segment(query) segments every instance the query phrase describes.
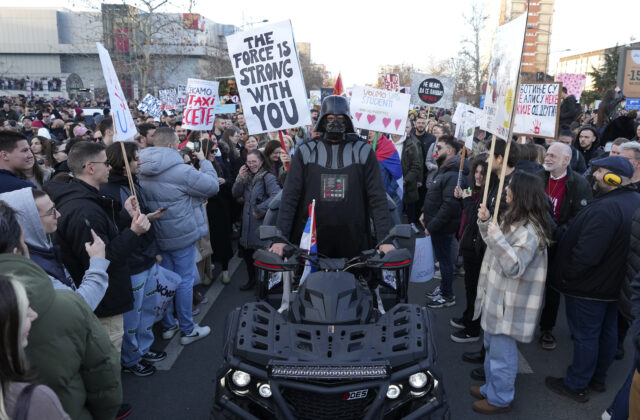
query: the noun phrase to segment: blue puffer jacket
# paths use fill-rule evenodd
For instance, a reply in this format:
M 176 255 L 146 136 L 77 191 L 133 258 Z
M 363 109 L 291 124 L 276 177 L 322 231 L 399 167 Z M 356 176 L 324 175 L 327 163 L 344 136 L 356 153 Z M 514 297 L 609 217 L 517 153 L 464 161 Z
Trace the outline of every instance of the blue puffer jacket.
M 203 204 L 206 199 L 217 194 L 219 187 L 217 174 L 210 161 L 204 160 L 200 161 L 200 172 L 190 165 L 185 164 L 179 152 L 167 147 L 150 147 L 140 151 L 140 157 L 142 162 L 140 166 L 139 181 L 143 188 L 144 199 L 151 212 L 161 207 L 167 207 L 167 212 L 154 223 L 158 246 L 161 251 L 171 251 L 181 249 L 191 245 L 206 234 L 208 229 L 207 218 Z

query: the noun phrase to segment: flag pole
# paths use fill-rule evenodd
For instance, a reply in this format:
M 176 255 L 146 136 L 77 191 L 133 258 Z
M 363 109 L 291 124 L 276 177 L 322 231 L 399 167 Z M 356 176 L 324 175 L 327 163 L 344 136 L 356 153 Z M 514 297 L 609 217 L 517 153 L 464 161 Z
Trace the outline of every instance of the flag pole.
M 284 140 L 283 133 L 282 135 L 282 130 L 278 130 L 279 137 L 281 146 L 285 153 L 289 153 L 289 152 L 286 147 Z M 289 170 L 290 166 L 290 162 L 286 162 L 285 165 L 286 165 L 286 169 Z

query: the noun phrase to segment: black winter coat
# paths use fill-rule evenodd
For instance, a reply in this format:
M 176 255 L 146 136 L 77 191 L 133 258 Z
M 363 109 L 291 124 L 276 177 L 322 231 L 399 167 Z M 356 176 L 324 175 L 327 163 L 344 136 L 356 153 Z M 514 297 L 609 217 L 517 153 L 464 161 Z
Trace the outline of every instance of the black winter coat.
M 152 267 L 156 262 L 156 256 L 159 252 L 156 240 L 154 228 L 152 223 L 150 230 L 146 233 L 138 237 L 138 246 L 136 250 L 130 254 L 128 262 L 131 274 L 138 274 Z M 101 186 L 100 192 L 109 198 L 119 203 L 123 206 L 125 202 L 131 194 L 127 177 L 123 175 L 112 172 L 109 175 L 109 182 Z M 135 175 L 133 175 L 137 198 L 140 205 L 140 210 L 142 214 L 147 214 L 151 212 L 149 208 L 145 204 L 141 187 Z M 132 219 L 126 210 L 122 207 L 118 215 L 117 224 L 120 231 L 122 231 L 131 225 Z
M 597 197 L 576 215 L 568 229 L 558 245 L 556 256 L 557 266 L 556 277 L 552 287 L 564 294 L 576 297 L 610 301 L 618 300 L 627 268 L 627 258 L 629 249 L 631 222 L 634 213 L 640 206 L 640 194 L 633 188 L 620 188 Z
M 77 286 L 81 283 L 84 273 L 89 267 L 89 257 L 85 250 L 85 243 L 92 240 L 90 227 L 99 235 L 106 245 L 106 257 L 111 263 L 108 268 L 109 284 L 103 299 L 94 312 L 99 317 L 108 317 L 124 313 L 133 308 L 133 299 L 128 258 L 139 246 L 138 236 L 128 227 L 119 232 L 117 224 L 118 216 L 121 209 L 120 203 L 104 196 L 95 188 L 73 177 L 68 183 L 51 182 L 46 185 L 45 190 L 53 200 L 61 215 L 58 223 L 57 238 L 62 250 L 64 263 Z M 90 229 L 85 222 L 89 223 Z
M 572 170 L 569 166 L 567 169 L 566 191 L 560 207 L 558 221 L 557 220 L 558 227 L 562 227 L 568 224 L 593 198 L 593 192 L 591 187 L 586 179 Z M 550 174 L 543 170 L 537 174 L 543 179 L 545 187 L 547 186 Z
M 434 179 L 427 186 L 427 191 L 423 207 L 424 222 L 427 230 L 431 233 L 454 233 L 458 230 L 460 223 L 462 207 L 460 201 L 454 197 L 454 191 L 457 184 L 460 162 L 460 156 L 455 156 L 446 161 L 438 171 Z

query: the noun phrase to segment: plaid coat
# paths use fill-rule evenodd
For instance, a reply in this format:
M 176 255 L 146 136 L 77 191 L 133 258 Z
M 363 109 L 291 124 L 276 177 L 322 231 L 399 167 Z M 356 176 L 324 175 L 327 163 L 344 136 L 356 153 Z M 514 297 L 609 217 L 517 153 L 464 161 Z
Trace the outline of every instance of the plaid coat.
M 503 334 L 526 344 L 532 340 L 543 300 L 547 267 L 547 247 L 541 244 L 532 224 L 511 226 L 505 235 L 500 230 L 493 236 L 488 235 L 488 222 L 477 221 L 483 239 L 488 246 L 483 259 L 477 290 L 474 319 L 480 317 L 483 330 L 492 334 Z

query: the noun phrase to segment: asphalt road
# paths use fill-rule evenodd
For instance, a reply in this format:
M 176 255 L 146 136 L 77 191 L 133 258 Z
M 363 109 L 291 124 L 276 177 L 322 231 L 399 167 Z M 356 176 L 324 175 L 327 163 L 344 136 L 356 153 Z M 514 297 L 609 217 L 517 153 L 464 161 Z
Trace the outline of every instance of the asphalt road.
M 242 292 L 237 288 L 246 280 L 246 271 L 243 264 L 234 259 L 230 269 L 237 268 L 233 274 L 231 284 L 224 286 L 216 282 L 207 288 L 199 286 L 210 298 L 210 302 L 201 306 L 201 314 L 195 319 L 202 325 L 212 326 L 212 333 L 206 338 L 187 346 L 181 346 L 178 342 L 178 335 L 171 341 L 156 340 L 153 349 L 165 349 L 169 354 L 169 358 L 159 364 L 156 374 L 143 378 L 123 373 L 124 400 L 133 406 L 133 412 L 127 419 L 187 419 L 191 420 L 208 419 L 212 405 L 215 373 L 222 360 L 222 339 L 226 315 L 235 308 L 254 298 L 253 292 Z M 571 341 L 564 313 L 565 307 L 561 306 L 555 333 L 559 346 L 553 351 L 542 350 L 536 341 L 529 344 L 519 344 L 520 356 L 515 398 L 512 411 L 500 417 L 507 419 L 565 419 L 596 420 L 611 402 L 632 367 L 633 357 L 630 339 L 626 341 L 626 354 L 623 360 L 614 362 L 610 369 L 606 392 L 599 394 L 592 393 L 589 403 L 579 404 L 553 393 L 544 386 L 544 378 L 549 375 L 562 377 L 571 359 Z M 438 362 L 444 374 L 444 385 L 451 405 L 452 419 L 474 419 L 487 418 L 472 411 L 471 406 L 473 399 L 468 392 L 469 386 L 481 384 L 471 379 L 468 373 L 477 366 L 461 362 L 462 352 L 480 349 L 480 342 L 464 344 L 454 343 L 448 338 L 453 329 L 449 325 L 449 318 L 462 314 L 464 302 L 464 288 L 462 278 L 457 278 L 454 284 L 454 290 L 459 299 L 455 307 L 432 310 L 435 320 L 435 334 L 439 351 Z M 426 284 L 410 284 L 409 296 L 412 303 L 424 304 L 424 292 L 433 288 L 439 283 L 435 278 Z

